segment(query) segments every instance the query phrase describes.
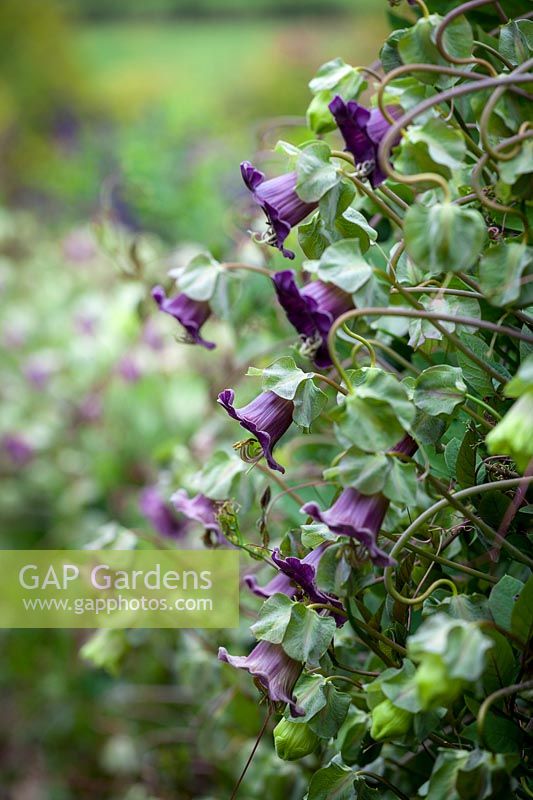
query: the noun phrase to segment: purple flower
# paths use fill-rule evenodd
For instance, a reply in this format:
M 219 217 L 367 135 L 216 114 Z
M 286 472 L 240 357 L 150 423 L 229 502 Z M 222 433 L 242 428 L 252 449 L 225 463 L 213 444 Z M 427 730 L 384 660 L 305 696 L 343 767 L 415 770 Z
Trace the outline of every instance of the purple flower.
M 136 383 L 141 377 L 141 370 L 133 357 L 129 355 L 125 355 L 120 360 L 117 366 L 117 372 L 123 379 L 126 383 Z
M 173 316 L 185 329 L 190 343 L 198 344 L 208 349 L 213 349 L 216 345 L 203 339 L 200 334 L 201 327 L 211 315 L 211 311 L 208 301 L 195 301 L 183 293 L 171 298 L 166 296 L 163 286 L 155 286 L 151 293 L 160 310 Z
M 156 486 L 150 486 L 144 488 L 141 494 L 139 502 L 140 511 L 149 521 L 155 530 L 163 536 L 174 538 L 182 538 L 186 532 L 187 528 L 187 523 L 176 519 L 169 506 Z
M 29 463 L 33 457 L 34 453 L 33 449 L 21 435 L 15 433 L 13 434 L 6 434 L 2 440 L 2 446 L 7 453 L 14 466 L 18 467 L 22 467 Z
M 332 364 L 327 345 L 327 337 L 334 320 L 344 312 L 354 307 L 352 297 L 334 284 L 318 280 L 310 282 L 300 290 L 296 284 L 293 270 L 284 270 L 274 274 L 273 279 L 278 299 L 286 314 L 289 321 L 300 335 L 304 343 L 302 353 L 311 356 L 318 367 L 328 367 Z
M 373 187 L 377 186 L 385 180 L 386 176 L 379 167 L 378 156 L 379 144 L 391 126 L 378 108 L 368 109 L 354 101 L 345 102 L 340 96 L 336 96 L 330 104 L 329 108 L 344 139 L 346 145 L 345 149 L 353 155 L 356 166 L 363 170 L 364 177 L 368 177 Z M 386 109 L 392 116 L 397 117 L 401 115 L 402 109 L 398 106 L 391 106 Z
M 388 554 L 379 548 L 377 544 L 377 537 L 389 505 L 389 500 L 382 494 L 366 496 L 354 488 L 349 487 L 344 489 L 331 507 L 323 512 L 315 502 L 306 503 L 301 510 L 317 521 L 322 522 L 334 533 L 351 537 L 360 542 L 366 549 L 371 560 L 378 566 L 388 566 L 395 563 Z M 405 436 L 392 450 L 407 455 L 411 455 L 417 450 L 417 445 L 411 437 Z
M 226 542 L 216 517 L 216 502 L 202 494 L 197 494 L 194 498 L 189 498 L 185 490 L 181 489 L 174 493 L 170 499 L 175 509 L 189 519 L 198 522 L 203 525 L 205 529 L 208 533 L 212 533 L 219 542 Z
M 44 390 L 48 384 L 53 372 L 51 365 L 46 363 L 37 357 L 35 357 L 27 361 L 24 367 L 24 374 L 29 383 L 32 384 L 35 389 Z
M 302 665 L 288 656 L 280 645 L 261 640 L 254 648 L 248 656 L 231 656 L 223 646 L 219 648 L 218 656 L 219 660 L 224 661 L 239 669 L 245 669 L 256 679 L 261 689 L 265 691 L 270 701 L 288 703 L 291 711 L 292 716 L 303 716 L 305 712 L 297 706 L 296 699 L 293 694 L 294 686 L 299 677 L 302 670 Z
M 307 561 L 292 557 L 283 558 L 278 550 L 273 550 L 272 559 L 284 575 L 300 586 L 307 597 L 314 603 L 324 603 L 337 608 L 339 613 L 333 615 L 339 628 L 346 622 L 346 615 L 342 603 L 335 597 L 320 590 L 316 584 L 316 568 L 325 548 L 328 546 L 326 542 L 309 555 L 317 554 L 314 558 Z
M 258 585 L 256 576 L 253 574 L 244 575 L 244 582 L 251 591 L 258 596 L 266 599 L 274 594 L 279 593 L 285 594 L 290 597 L 294 597 L 297 593 L 297 587 L 293 581 L 293 576 L 285 571 L 280 571 L 263 587 Z M 301 571 L 305 570 L 304 565 L 309 566 L 314 569 L 318 564 L 327 545 L 328 544 L 324 543 L 301 559 L 291 557 L 291 562 L 297 562 L 301 567 Z M 275 553 L 280 553 L 276 549 Z M 296 578 L 296 583 L 300 583 Z
M 380 566 L 387 566 L 394 563 L 387 554 L 378 547 L 376 540 L 389 504 L 388 499 L 380 494 L 369 496 L 362 495 L 355 489 L 350 487 L 343 490 L 333 505 L 327 510 L 323 512 L 317 504 L 313 502 L 306 503 L 301 510 L 316 520 L 325 524 L 334 533 L 351 537 L 360 542 L 366 549 L 373 563 Z
M 307 203 L 300 199 L 296 191 L 297 176 L 295 172 L 287 173 L 273 179 L 265 180 L 265 175 L 254 167 L 250 162 L 244 160 L 241 164 L 241 173 L 245 184 L 252 193 L 255 200 L 265 213 L 269 225 L 267 233 L 262 237 L 261 242 L 277 247 L 288 259 L 294 259 L 294 253 L 284 248 L 284 243 L 292 228 L 305 219 L 319 205 L 315 203 Z
M 263 392 L 245 406 L 238 409 L 233 407 L 234 393 L 232 389 L 226 389 L 219 394 L 218 401 L 226 410 L 230 416 L 236 420 L 257 439 L 262 448 L 265 457 L 270 468 L 284 473 L 284 468 L 273 459 L 272 452 L 274 446 L 287 430 L 291 424 L 294 405 L 292 401 L 280 397 L 272 391 Z

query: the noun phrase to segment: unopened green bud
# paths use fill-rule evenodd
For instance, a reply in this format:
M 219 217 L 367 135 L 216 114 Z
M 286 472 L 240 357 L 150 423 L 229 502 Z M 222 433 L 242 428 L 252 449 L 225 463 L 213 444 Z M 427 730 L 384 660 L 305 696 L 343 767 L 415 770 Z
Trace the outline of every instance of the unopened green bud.
M 441 706 L 447 706 L 453 703 L 464 687 L 464 680 L 450 677 L 448 669 L 441 656 L 436 654 L 428 653 L 423 656 L 414 677 L 420 701 L 424 710 L 429 710 Z
M 377 741 L 395 739 L 402 737 L 410 731 L 413 714 L 403 709 L 396 707 L 389 699 L 385 699 L 372 710 L 372 718 L 371 737 Z
M 289 720 L 282 718 L 273 731 L 276 752 L 279 758 L 290 761 L 299 759 L 313 752 L 318 744 L 319 738 L 305 723 L 294 723 Z
M 504 417 L 490 432 L 485 439 L 490 454 L 504 454 L 512 457 L 520 471 L 524 472 L 533 457 L 533 438 L 531 422 L 533 418 L 533 390 L 529 389 L 518 399 Z

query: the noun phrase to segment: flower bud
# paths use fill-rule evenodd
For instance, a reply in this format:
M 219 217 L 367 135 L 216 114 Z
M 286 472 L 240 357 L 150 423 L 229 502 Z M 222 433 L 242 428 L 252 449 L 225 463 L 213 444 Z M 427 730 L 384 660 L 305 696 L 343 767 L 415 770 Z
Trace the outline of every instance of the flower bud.
M 414 676 L 414 680 L 417 687 L 420 701 L 424 710 L 429 710 L 441 706 L 447 706 L 453 703 L 465 685 L 462 679 L 449 677 L 448 668 L 439 654 L 427 653 L 423 657 Z
M 319 738 L 305 723 L 295 723 L 288 720 L 283 717 L 274 729 L 273 733 L 276 752 L 279 758 L 289 761 L 299 759 L 313 752 L 318 744 Z
M 372 710 L 372 718 L 371 737 L 377 741 L 395 739 L 402 737 L 410 731 L 413 714 L 403 709 L 396 707 L 389 699 L 385 699 Z
M 510 455 L 514 460 L 519 470 L 524 472 L 533 456 L 533 438 L 531 434 L 531 421 L 533 417 L 533 390 L 528 389 L 515 403 L 503 418 L 490 432 L 486 438 L 487 447 L 491 454 L 501 454 Z

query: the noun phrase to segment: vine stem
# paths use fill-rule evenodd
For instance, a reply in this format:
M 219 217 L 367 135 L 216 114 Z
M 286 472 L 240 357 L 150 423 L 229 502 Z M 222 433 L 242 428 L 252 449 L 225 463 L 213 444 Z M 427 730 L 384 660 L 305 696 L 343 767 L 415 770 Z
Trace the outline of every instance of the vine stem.
M 426 319 L 434 321 L 448 321 L 473 327 L 477 327 L 513 337 L 533 344 L 533 336 L 505 326 L 500 326 L 487 321 L 469 317 L 427 311 L 415 308 L 411 309 L 380 307 L 370 307 L 348 311 L 336 319 L 331 328 L 328 335 L 328 348 L 331 358 L 351 393 L 353 388 L 337 356 L 336 349 L 336 337 L 338 328 L 350 320 L 365 316 L 391 316 Z M 459 338 L 449 332 L 445 331 L 445 333 L 453 344 L 489 375 L 500 383 L 506 382 L 501 374 L 488 365 L 461 342 Z
M 473 64 L 477 64 L 484 67 L 491 76 L 495 77 L 498 74 L 492 64 L 484 59 L 474 57 L 464 58 L 454 57 L 445 49 L 443 39 L 446 28 L 455 18 L 470 11 L 482 6 L 494 3 L 494 0 L 470 0 L 470 2 L 465 3 L 451 10 L 442 20 L 436 31 L 435 38 L 435 43 L 437 48 L 444 59 L 451 63 L 464 65 Z
M 376 365 L 376 354 L 374 348 L 368 340 L 352 331 L 346 326 L 348 325 L 343 325 L 342 328 L 345 334 L 351 338 L 358 342 L 367 349 L 370 356 L 370 364 L 373 369 Z
M 331 675 L 324 678 L 324 683 L 330 682 L 334 680 L 343 680 L 350 683 L 360 689 L 362 688 L 362 683 L 354 679 L 347 676 L 337 675 Z
M 484 297 L 481 293 L 467 290 L 445 288 L 438 286 L 427 286 L 421 285 L 414 287 L 403 287 L 403 291 L 406 292 L 415 294 L 430 293 L 436 293 L 444 295 L 448 295 L 478 299 L 484 299 Z M 397 288 L 393 288 L 390 292 L 396 294 L 401 293 Z
M 267 476 L 267 477 L 272 479 L 283 489 L 284 493 L 291 497 L 301 507 L 305 502 L 303 498 L 294 491 L 291 487 L 287 486 L 284 480 L 267 467 L 257 461 L 255 466 Z
M 242 264 L 237 262 L 224 262 L 220 265 L 226 270 L 244 270 L 254 272 L 265 276 L 271 279 L 272 273 L 268 269 L 255 265 L 246 264 Z
M 316 380 L 321 380 L 329 385 L 335 389 L 338 393 L 342 393 L 344 395 L 348 394 L 347 390 L 330 377 L 319 373 L 313 373 L 313 378 L 318 379 Z
M 515 154 L 506 154 L 498 152 L 499 148 L 493 148 L 489 140 L 488 128 L 491 115 L 498 101 L 503 95 L 506 89 L 505 85 L 502 86 L 503 81 L 499 81 L 494 91 L 489 99 L 486 103 L 479 120 L 479 129 L 481 141 L 487 154 L 495 161 L 504 160 L 510 160 Z M 515 68 L 509 77 L 515 78 L 528 71 L 533 65 L 533 58 L 530 58 Z
M 467 392 L 465 395 L 466 398 L 482 407 L 489 413 L 498 421 L 502 419 L 502 415 L 495 411 L 491 406 L 481 399 L 474 396 Z
M 454 98 L 463 96 L 473 92 L 487 89 L 500 88 L 522 83 L 527 83 L 533 81 L 533 74 L 515 74 L 509 75 L 502 75 L 495 78 L 484 78 L 463 84 L 437 94 L 421 102 L 414 108 L 404 114 L 391 125 L 380 144 L 378 154 L 379 165 L 385 174 L 401 183 L 412 183 L 414 178 L 419 178 L 419 176 L 405 176 L 395 172 L 390 165 L 389 160 L 391 151 L 402 131 L 419 115 L 442 102 L 448 102 Z M 447 72 L 447 71 L 435 64 L 436 71 Z M 398 72 L 399 68 L 388 73 L 389 80 L 394 72 Z M 461 77 L 464 77 L 464 72 L 457 70 Z M 421 66 L 425 69 L 429 65 L 414 65 Z M 469 73 L 467 77 L 472 77 L 474 73 Z M 380 94 L 383 90 L 383 83 L 380 88 Z M 413 65 L 407 65 L 413 71 Z M 447 191 L 449 192 L 447 183 L 445 183 Z
M 421 557 L 442 565 L 454 570 L 493 584 L 497 583 L 498 579 L 466 565 L 456 563 L 456 562 L 412 544 L 411 542 L 403 546 Z M 382 532 L 382 536 L 394 542 L 396 541 L 394 536 Z
M 379 207 L 382 212 L 402 230 L 403 224 L 401 219 L 373 190 L 366 186 L 363 180 L 352 174 L 342 171 L 343 176 L 351 180 L 359 191 L 367 196 L 375 205 Z
M 365 770 L 358 770 L 355 772 L 356 776 L 366 776 L 377 782 L 382 784 L 395 794 L 401 800 L 409 800 L 409 798 L 399 789 L 395 786 L 386 778 L 378 774 L 371 771 Z
M 511 545 L 495 530 L 491 527 L 482 519 L 473 513 L 451 494 L 447 490 L 445 486 L 430 474 L 426 477 L 442 495 L 447 502 L 458 511 L 475 526 L 479 528 L 491 541 L 495 541 L 506 548 L 513 556 L 517 560 L 533 566 L 533 561 L 522 555 L 520 550 Z M 523 476 L 522 480 L 526 477 L 530 476 Z
M 390 555 L 394 558 L 398 556 L 402 549 L 409 541 L 418 529 L 438 512 L 451 503 L 448 497 L 435 503 L 415 519 L 404 532 L 392 548 Z M 523 485 L 527 485 L 533 481 L 533 476 L 530 477 L 491 482 L 461 490 L 449 496 L 451 499 L 459 501 L 467 497 L 497 489 L 501 490 Z M 393 567 L 386 567 L 384 573 L 385 585 L 388 592 L 395 597 L 396 590 L 392 582 Z M 528 564 L 528 566 L 533 567 L 533 560 L 523 554 L 518 549 L 506 542 L 507 548 L 518 560 Z M 405 598 L 410 600 L 413 598 Z
M 517 694 L 519 692 L 528 690 L 533 688 L 533 680 L 529 680 L 522 683 L 514 684 L 510 686 L 504 687 L 494 692 L 487 697 L 480 706 L 477 718 L 477 730 L 479 737 L 481 743 L 487 746 L 488 749 L 492 750 L 484 735 L 484 730 L 486 718 L 491 705 L 499 699 Z
M 250 765 L 256 752 L 262 738 L 266 730 L 267 726 L 272 714 L 272 707 L 270 706 L 253 748 L 235 786 L 231 795 L 230 800 L 235 800 L 236 797 L 243 780 Z

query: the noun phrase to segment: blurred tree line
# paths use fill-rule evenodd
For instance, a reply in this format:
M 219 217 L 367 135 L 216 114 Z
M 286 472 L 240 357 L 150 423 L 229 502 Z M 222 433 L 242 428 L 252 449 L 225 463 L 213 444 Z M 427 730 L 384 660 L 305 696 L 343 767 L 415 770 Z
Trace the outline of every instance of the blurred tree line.
M 262 15 L 307 15 L 311 13 L 329 14 L 354 9 L 354 0 L 252 0 L 178 0 L 140 0 L 63 0 L 69 12 L 81 17 L 96 19 L 122 18 L 128 16 L 177 16 L 197 17 L 218 15 L 227 16 L 232 14 L 253 16 Z M 370 8 L 374 4 L 375 0 L 358 0 L 358 6 Z

